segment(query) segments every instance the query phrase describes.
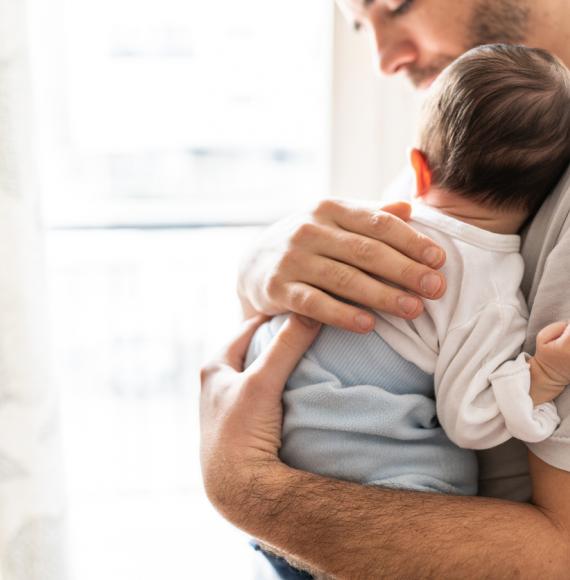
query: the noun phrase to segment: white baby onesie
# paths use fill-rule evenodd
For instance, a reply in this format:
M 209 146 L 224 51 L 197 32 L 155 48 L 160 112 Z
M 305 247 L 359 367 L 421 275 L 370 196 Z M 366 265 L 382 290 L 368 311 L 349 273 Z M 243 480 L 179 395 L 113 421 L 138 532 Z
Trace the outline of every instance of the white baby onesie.
M 552 434 L 559 422 L 555 405 L 551 402 L 534 407 L 530 394 L 530 373 L 527 354 L 519 353 L 525 340 L 528 312 L 520 287 L 525 265 L 520 254 L 520 236 L 493 233 L 463 222 L 434 210 L 422 203 L 415 203 L 411 224 L 441 246 L 446 251 L 446 262 L 441 270 L 446 276 L 448 289 L 442 299 L 425 302 L 425 312 L 415 320 L 407 321 L 378 312 L 375 330 L 400 355 L 434 377 L 438 418 L 448 437 L 461 448 L 479 449 L 495 447 L 512 437 L 531 443 L 544 440 Z

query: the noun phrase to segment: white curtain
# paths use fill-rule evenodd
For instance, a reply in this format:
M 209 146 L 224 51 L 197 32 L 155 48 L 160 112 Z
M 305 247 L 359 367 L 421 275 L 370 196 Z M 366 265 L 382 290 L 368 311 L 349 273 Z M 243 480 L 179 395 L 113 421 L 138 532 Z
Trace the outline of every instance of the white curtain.
M 60 463 L 58 421 L 55 392 L 50 379 L 46 316 L 46 290 L 42 234 L 38 218 L 37 189 L 34 179 L 32 104 L 28 51 L 26 0 L 0 0 L 0 576 L 1 580 L 61 580 L 65 577 L 63 551 L 64 541 L 63 499 Z

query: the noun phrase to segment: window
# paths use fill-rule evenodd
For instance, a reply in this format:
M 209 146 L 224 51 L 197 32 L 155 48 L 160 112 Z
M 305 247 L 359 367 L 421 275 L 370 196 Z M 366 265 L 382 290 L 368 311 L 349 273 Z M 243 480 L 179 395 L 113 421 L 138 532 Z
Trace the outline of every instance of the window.
M 36 0 L 32 14 L 40 170 L 47 234 L 56 372 L 61 391 L 68 496 L 71 577 L 81 580 L 128 579 L 250 578 L 250 550 L 244 537 L 216 515 L 201 492 L 197 428 L 198 366 L 233 333 L 240 317 L 234 291 L 237 262 L 262 225 L 328 193 L 376 198 L 402 165 L 417 108 L 405 89 L 387 91 L 383 82 L 373 76 L 364 36 L 354 37 L 350 26 L 334 16 L 331 0 L 98 0 Z
M 46 211 L 52 223 L 232 223 L 273 219 L 310 198 L 318 198 L 328 190 L 328 145 L 330 113 L 331 6 L 328 0 L 275 2 L 264 0 L 218 0 L 211 2 L 192 0 L 65 0 L 61 69 L 57 100 L 64 104 L 59 113 L 58 140 L 53 151 L 45 153 L 59 170 L 49 184 Z
M 250 578 L 251 551 L 246 539 L 218 516 L 203 497 L 198 460 L 198 367 L 235 330 L 239 316 L 234 290 L 238 259 L 261 225 L 328 191 L 331 93 L 330 80 L 332 4 L 328 0 L 275 2 L 264 0 L 99 0 L 60 0 L 48 6 L 37 4 L 34 26 L 34 55 L 44 213 L 48 226 L 48 256 L 56 375 L 61 390 L 63 431 L 69 505 L 70 576 L 79 580 L 122 579 Z

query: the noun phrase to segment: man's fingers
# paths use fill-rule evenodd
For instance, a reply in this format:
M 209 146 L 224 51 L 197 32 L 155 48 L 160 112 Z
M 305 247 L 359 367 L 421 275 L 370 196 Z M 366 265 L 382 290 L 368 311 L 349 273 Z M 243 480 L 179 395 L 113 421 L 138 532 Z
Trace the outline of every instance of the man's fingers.
M 303 355 L 308 349 L 318 334 L 321 325 L 315 321 L 293 314 L 288 318 L 272 341 L 270 345 L 247 369 L 246 374 L 256 375 L 260 384 L 275 387 L 282 389 L 288 378 Z
M 303 283 L 289 284 L 287 288 L 286 301 L 287 307 L 293 312 L 309 317 L 322 323 L 359 333 L 367 333 L 373 330 L 375 323 L 375 317 L 366 310 L 339 300 L 323 291 Z
M 386 211 L 358 206 L 353 206 L 346 202 L 337 202 L 335 211 L 331 211 L 330 217 L 339 226 L 347 231 L 352 232 L 381 241 L 415 261 L 437 269 L 445 263 L 445 253 L 436 243 L 410 226 L 397 216 L 405 216 L 407 211 L 405 208 L 406 204 L 400 203 L 387 206 L 389 210 L 394 211 L 396 215 Z
M 413 260 L 385 243 L 350 232 L 327 232 L 327 226 L 320 226 L 324 230 L 319 240 L 314 242 L 314 248 L 319 255 L 331 259 L 317 261 L 318 256 L 313 256 L 313 262 L 307 269 L 314 278 L 307 278 L 307 282 L 362 304 L 400 316 L 407 316 L 411 312 L 401 312 L 399 307 L 394 304 L 384 308 L 381 304 L 388 299 L 388 294 L 384 295 L 384 285 L 374 283 L 377 294 L 372 296 L 372 300 L 365 300 L 349 295 L 346 291 L 349 285 L 353 285 L 354 277 L 350 275 L 350 268 L 355 268 L 373 275 L 428 299 L 439 299 L 447 289 L 444 274 Z M 364 274 L 370 283 L 374 280 Z M 353 292 L 361 288 L 352 288 Z M 326 281 L 326 286 L 319 281 Z M 406 295 L 401 290 L 399 295 Z M 397 294 L 391 293 L 395 299 Z
M 416 296 L 407 293 L 403 290 L 389 285 L 355 267 L 343 263 L 320 257 L 314 259 L 315 265 L 309 273 L 307 282 L 313 286 L 318 286 L 323 289 L 363 306 L 398 316 L 403 318 L 412 319 L 418 316 L 423 310 L 422 301 Z M 437 294 L 441 294 L 446 285 L 443 277 L 438 277 L 439 290 Z
M 243 370 L 244 359 L 251 340 L 255 332 L 260 325 L 269 318 L 263 315 L 258 315 L 244 322 L 237 335 L 230 343 L 222 353 L 221 360 L 235 370 L 239 372 Z

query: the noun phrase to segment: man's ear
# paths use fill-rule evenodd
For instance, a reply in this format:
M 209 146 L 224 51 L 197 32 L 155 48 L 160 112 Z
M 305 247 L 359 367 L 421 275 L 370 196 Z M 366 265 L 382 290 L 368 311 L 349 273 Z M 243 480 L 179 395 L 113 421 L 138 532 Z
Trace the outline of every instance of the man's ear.
M 414 170 L 416 178 L 416 196 L 421 197 L 429 191 L 431 187 L 432 177 L 432 173 L 426 157 L 424 153 L 415 147 L 410 153 L 412 166 Z

